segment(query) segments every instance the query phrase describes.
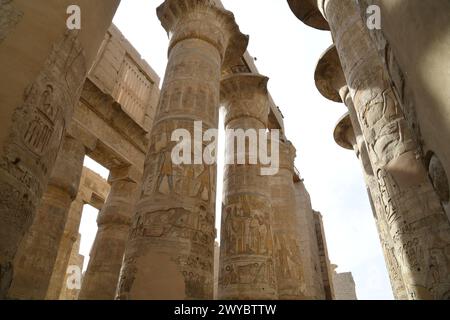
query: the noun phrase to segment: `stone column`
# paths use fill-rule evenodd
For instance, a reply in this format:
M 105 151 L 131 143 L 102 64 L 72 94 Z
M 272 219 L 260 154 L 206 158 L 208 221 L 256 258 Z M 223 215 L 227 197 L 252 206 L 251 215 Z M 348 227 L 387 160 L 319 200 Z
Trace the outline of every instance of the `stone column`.
M 394 248 L 392 238 L 389 233 L 383 207 L 380 202 L 380 194 L 376 178 L 374 175 L 368 154 L 367 149 L 358 120 L 357 115 L 343 72 L 335 46 L 333 44 L 323 55 L 320 59 L 316 69 L 315 76 L 316 87 L 323 96 L 332 101 L 339 102 L 344 102 L 349 111 L 339 122 L 335 130 L 334 135 L 335 141 L 344 148 L 354 150 L 361 163 L 369 197 L 379 236 L 385 259 L 389 273 L 391 284 L 395 298 L 400 300 L 407 299 L 406 291 L 400 271 L 397 260 L 393 254 Z
M 319 252 L 320 262 L 320 267 L 322 279 L 323 286 L 326 300 L 335 300 L 333 281 L 332 280 L 332 266 L 329 259 L 328 250 L 325 234 L 322 216 L 320 212 L 314 211 L 314 217 L 316 236 L 317 243 Z
M 70 277 L 74 276 L 73 269 L 70 271 L 69 267 L 80 269 L 80 273 L 83 270 L 84 256 L 79 254 L 80 248 L 81 238 L 81 234 L 79 234 L 75 243 L 74 243 L 71 251 L 67 269 L 64 277 L 62 289 L 58 300 L 77 300 L 80 292 L 80 288 L 72 288 L 68 285 L 71 281 Z M 70 284 L 74 286 L 74 283 Z
M 15 1 L 2 1 L 0 35 L 0 74 L 12 76 L 1 79 L 0 94 L 2 98 L 2 116 L 0 120 L 0 226 L 0 299 L 5 298 L 12 282 L 15 256 L 20 243 L 31 225 L 40 201 L 45 191 L 59 151 L 66 126 L 71 118 L 74 106 L 78 103 L 84 81 L 120 0 L 110 0 L 97 3 L 78 0 L 72 1 L 67 0 L 38 4 L 32 1 L 17 0 Z M 66 23 L 68 7 L 73 4 L 81 5 L 84 23 L 81 30 L 68 30 Z
M 306 283 L 304 271 L 304 257 L 301 256 L 302 237 L 301 236 L 301 225 L 296 212 L 296 197 L 293 180 L 294 170 L 295 149 L 289 141 L 279 140 L 279 170 L 277 174 L 270 177 L 270 189 L 273 212 L 273 230 L 274 240 L 275 270 L 278 287 L 278 293 L 279 299 L 286 300 L 295 300 L 306 299 Z
M 71 251 L 77 239 L 84 205 L 83 197 L 82 193 L 78 193 L 77 198 L 72 202 L 64 230 L 62 238 L 60 242 L 57 256 L 46 296 L 46 300 L 58 300 L 62 290 L 65 285 L 64 280 L 69 262 Z
M 394 244 L 389 232 L 382 205 L 380 195 L 375 176 L 373 174 L 366 150 L 365 145 L 358 145 L 358 140 L 354 129 L 353 124 L 347 112 L 340 120 L 335 129 L 334 133 L 334 137 L 337 144 L 346 149 L 354 150 L 363 168 L 363 173 L 367 188 L 368 195 L 379 236 L 380 241 L 388 271 L 389 276 L 393 292 L 395 299 L 400 300 L 408 299 L 405 287 L 397 259 L 394 254 Z
M 360 9 L 355 1 L 325 0 L 317 0 L 316 7 L 328 21 L 356 111 L 374 173 L 376 177 L 390 233 L 394 243 L 395 255 L 398 260 L 409 299 L 450 299 L 450 279 L 448 271 L 450 267 L 450 224 L 445 214 L 438 197 L 430 181 L 421 157 L 419 146 L 411 129 L 408 124 L 400 103 L 391 84 L 389 75 L 377 52 L 376 47 L 372 42 L 365 24 L 360 15 Z
M 20 246 L 15 259 L 16 267 L 12 284 L 7 297 L 14 299 L 36 299 L 41 300 L 45 298 L 58 252 L 59 244 L 62 238 L 71 203 L 76 197 L 80 181 L 85 153 L 85 148 L 83 144 L 74 138 L 66 136 L 55 164 L 47 190 L 44 194 L 32 225 Z
M 87 270 L 84 277 L 81 290 L 79 296 L 79 300 L 112 300 L 115 298 L 120 271 L 122 265 L 123 257 L 132 219 L 135 212 L 135 206 L 138 194 L 138 188 L 142 175 L 142 173 L 132 167 L 111 169 L 109 178 L 109 182 L 111 186 L 111 190 L 105 203 L 97 219 L 98 227 L 97 235 L 90 253 L 90 258 Z
M 259 130 L 266 131 L 269 111 L 269 101 L 267 89 L 268 78 L 255 74 L 247 74 L 243 73 L 228 76 L 222 80 L 221 94 L 223 104 L 226 109 L 225 124 L 226 130 L 231 130 L 227 135 L 226 162 L 224 180 L 222 224 L 219 287 L 219 299 L 230 300 L 257 300 L 278 299 L 274 262 L 273 235 L 272 231 L 273 217 L 270 195 L 270 180 L 273 177 L 261 174 L 262 165 L 258 159 L 250 160 L 253 155 L 257 155 L 257 148 L 262 145 L 258 140 Z M 240 137 L 235 134 L 239 131 L 245 132 L 246 137 Z M 240 144 L 245 150 L 238 149 Z M 247 135 L 250 142 L 245 142 Z M 239 161 L 240 156 L 244 161 Z
M 150 146 L 145 165 L 143 187 L 123 265 L 118 293 L 119 299 L 213 299 L 213 280 L 216 165 L 202 161 L 202 150 L 206 143 L 202 143 L 203 133 L 208 129 L 217 129 L 221 70 L 239 60 L 247 48 L 248 38 L 241 34 L 232 13 L 216 7 L 207 0 L 185 1 L 167 0 L 156 10 L 163 26 L 170 35 L 169 59 L 150 141 Z M 172 161 L 172 151 L 177 143 L 170 138 L 176 129 L 177 138 L 183 137 L 183 144 L 188 150 L 182 153 L 184 162 Z M 195 134 L 194 149 L 191 153 L 191 139 Z M 200 127 L 194 125 L 194 121 L 201 121 Z M 192 153 L 199 154 L 192 162 Z M 212 137 L 205 136 L 206 141 Z
M 300 234 L 302 238 L 301 254 L 304 261 L 304 266 L 306 289 L 306 298 L 309 300 L 325 300 L 325 294 L 321 271 L 321 266 L 314 219 L 314 215 L 309 194 L 302 180 L 299 177 L 294 180 L 294 187 L 296 198 L 296 212 L 300 227 Z

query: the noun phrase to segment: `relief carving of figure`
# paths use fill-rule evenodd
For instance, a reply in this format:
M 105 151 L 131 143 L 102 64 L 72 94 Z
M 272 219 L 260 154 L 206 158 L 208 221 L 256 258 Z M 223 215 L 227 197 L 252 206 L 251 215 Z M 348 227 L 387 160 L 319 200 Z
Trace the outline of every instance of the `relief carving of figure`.
M 385 170 L 379 169 L 377 173 L 378 180 L 381 198 L 381 200 L 386 217 L 386 220 L 389 226 L 392 226 L 393 223 L 399 219 L 396 208 L 393 203 L 392 196 L 389 187 L 389 182 L 387 174 Z

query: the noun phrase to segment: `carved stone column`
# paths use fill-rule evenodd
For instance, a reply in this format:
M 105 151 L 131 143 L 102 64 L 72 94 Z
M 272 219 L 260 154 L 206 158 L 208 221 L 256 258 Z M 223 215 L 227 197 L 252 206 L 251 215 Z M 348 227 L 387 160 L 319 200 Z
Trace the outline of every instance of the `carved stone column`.
M 12 282 L 14 271 L 14 259 L 19 245 L 33 220 L 40 201 L 46 189 L 62 140 L 66 126 L 71 118 L 73 108 L 78 102 L 84 81 L 120 0 L 110 0 L 95 4 L 78 0 L 68 1 L 46 2 L 38 7 L 35 2 L 25 1 L 2 1 L 0 35 L 0 74 L 9 76 L 4 78 L 0 86 L 0 95 L 2 99 L 2 116 L 0 120 L 0 226 L 0 299 L 5 298 Z M 70 4 L 82 4 L 85 22 L 81 30 L 68 30 L 65 22 L 67 9 Z M 49 13 L 42 16 L 42 11 Z
M 216 164 L 209 164 L 201 159 L 203 147 L 211 142 L 202 143 L 203 133 L 208 129 L 217 129 L 221 70 L 239 59 L 245 52 L 248 40 L 239 30 L 232 13 L 215 7 L 209 0 L 184 1 L 166 0 L 157 10 L 158 16 L 170 36 L 169 59 L 158 108 L 150 140 L 150 146 L 145 165 L 142 195 L 138 205 L 122 270 L 118 294 L 119 299 L 213 299 L 213 279 Z M 176 128 L 190 146 L 193 140 L 196 155 L 200 152 L 200 159 L 192 160 L 192 153 L 182 155 L 190 159 L 180 165 L 172 161 L 172 151 L 177 143 L 170 139 Z M 194 130 L 194 121 L 201 121 L 203 126 Z
M 385 219 L 381 198 L 376 179 L 372 171 L 365 144 L 358 146 L 358 139 L 356 135 L 349 114 L 347 112 L 340 120 L 335 129 L 334 136 L 336 143 L 345 149 L 354 150 L 363 168 L 363 173 L 367 188 L 368 195 L 379 236 L 380 241 L 392 288 L 395 299 L 400 300 L 408 299 L 405 288 L 398 261 L 394 254 L 394 244 L 388 229 L 388 225 Z
M 14 299 L 44 299 L 46 295 L 55 262 L 57 257 L 59 245 L 61 240 L 71 204 L 76 197 L 80 181 L 85 153 L 85 148 L 83 144 L 74 138 L 66 136 L 55 164 L 47 190 L 44 194 L 32 225 L 20 246 L 15 259 L 15 268 L 13 281 L 7 297 Z
M 300 227 L 299 229 L 302 240 L 301 254 L 304 259 L 304 266 L 306 289 L 306 295 L 308 300 L 325 300 L 325 294 L 321 270 L 321 265 L 317 237 L 315 227 L 314 215 L 309 194 L 303 182 L 300 178 L 295 176 L 294 183 L 294 188 L 296 196 L 296 212 Z
M 243 130 L 248 133 L 250 141 L 254 132 L 253 141 L 243 144 L 246 150 L 236 150 L 238 137 L 227 134 L 227 158 L 233 159 L 232 164 L 226 163 L 224 178 L 224 198 L 223 203 L 219 287 L 219 299 L 252 300 L 278 299 L 274 259 L 272 224 L 273 216 L 270 197 L 270 176 L 260 174 L 262 166 L 258 160 L 250 162 L 250 153 L 253 147 L 258 147 L 258 138 L 259 130 L 266 130 L 269 111 L 269 104 L 267 88 L 267 78 L 260 75 L 243 73 L 228 76 L 222 80 L 221 94 L 223 103 L 226 108 L 225 126 L 227 130 Z M 240 156 L 245 159 L 245 164 L 240 164 L 236 159 Z
M 279 170 L 277 174 L 270 177 L 270 189 L 273 212 L 273 226 L 276 276 L 278 285 L 278 293 L 279 299 L 288 300 L 297 300 L 306 299 L 306 283 L 304 271 L 304 259 L 301 255 L 302 238 L 300 233 L 301 231 L 301 225 L 296 210 L 296 196 L 293 179 L 294 171 L 295 147 L 288 141 L 279 140 Z
M 69 262 L 71 251 L 77 239 L 80 224 L 84 205 L 83 196 L 79 193 L 76 199 L 72 202 L 64 229 L 62 238 L 60 242 L 57 256 L 46 296 L 46 300 L 58 300 L 61 292 L 65 285 L 64 280 Z
M 435 191 L 430 181 L 420 155 L 419 147 L 412 130 L 409 127 L 400 103 L 391 84 L 389 75 L 377 52 L 359 12 L 358 4 L 354 1 L 326 0 L 317 0 L 316 7 L 328 21 L 351 95 L 366 144 L 369 157 L 379 188 L 391 237 L 394 243 L 395 255 L 398 260 L 409 299 L 443 299 L 450 298 L 450 225 Z
M 68 263 L 68 268 L 66 269 L 66 273 L 64 277 L 62 289 L 58 300 L 77 300 L 80 292 L 80 288 L 78 287 L 73 288 L 68 284 L 75 285 L 71 281 L 70 277 L 74 276 L 73 270 L 69 269 L 69 267 L 77 268 L 81 271 L 83 268 L 84 256 L 79 254 L 80 248 L 81 238 L 81 234 L 79 234 L 76 241 L 73 245 L 70 254 L 69 262 Z
M 132 167 L 111 169 L 109 180 L 111 186 L 111 190 L 105 203 L 97 219 L 98 227 L 97 235 L 90 253 L 90 258 L 87 270 L 83 279 L 82 287 L 79 296 L 79 300 L 112 300 L 115 298 L 119 276 L 126 244 L 129 235 L 130 227 L 135 211 L 135 207 L 138 195 L 138 188 L 142 177 L 142 173 Z
M 334 135 L 335 141 L 344 148 L 354 150 L 361 163 L 368 194 L 376 224 L 388 271 L 395 299 L 400 300 L 407 299 L 406 291 L 398 264 L 397 260 L 393 254 L 394 248 L 393 241 L 388 230 L 388 225 L 385 219 L 384 209 L 380 202 L 381 196 L 368 154 L 367 149 L 358 120 L 355 108 L 347 86 L 343 72 L 335 46 L 333 44 L 322 56 L 316 68 L 315 77 L 316 86 L 321 94 L 329 100 L 337 102 L 344 102 L 350 112 L 340 120 L 335 130 Z
M 333 270 L 332 266 L 329 259 L 328 250 L 324 227 L 322 213 L 313 210 L 314 218 L 316 239 L 319 251 L 320 267 L 321 274 L 323 287 L 326 300 L 335 300 L 334 287 L 332 276 Z

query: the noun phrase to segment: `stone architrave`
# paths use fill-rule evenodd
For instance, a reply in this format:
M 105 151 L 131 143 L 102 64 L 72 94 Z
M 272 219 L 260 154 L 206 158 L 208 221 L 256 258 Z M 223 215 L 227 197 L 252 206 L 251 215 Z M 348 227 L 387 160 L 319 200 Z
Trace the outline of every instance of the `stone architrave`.
M 20 246 L 15 259 L 16 267 L 12 284 L 8 295 L 9 299 L 18 299 L 27 300 L 32 299 L 43 300 L 46 295 L 58 253 L 59 245 L 63 236 L 64 230 L 71 204 L 77 194 L 82 172 L 85 149 L 84 145 L 74 138 L 66 136 L 55 164 L 47 189 L 44 194 L 32 225 Z
M 119 276 L 126 244 L 128 237 L 138 195 L 140 181 L 142 177 L 142 173 L 132 167 L 112 169 L 110 174 L 109 181 L 111 189 L 107 199 L 97 219 L 98 227 L 97 235 L 90 253 L 90 258 L 87 270 L 84 276 L 81 290 L 79 296 L 79 300 L 112 300 L 115 298 Z
M 393 254 L 394 247 L 392 239 L 388 231 L 388 226 L 385 217 L 384 210 L 380 202 L 381 199 L 376 177 L 374 175 L 368 154 L 367 149 L 358 120 L 356 112 L 343 72 L 335 46 L 333 44 L 323 55 L 320 59 L 315 71 L 315 80 L 316 86 L 321 94 L 328 99 L 335 102 L 344 102 L 348 109 L 348 114 L 343 117 L 339 122 L 334 133 L 335 141 L 344 148 L 354 150 L 361 163 L 370 201 L 386 263 L 394 295 L 397 300 L 407 299 L 406 291 L 396 258 Z
M 395 256 L 398 260 L 403 279 L 409 299 L 450 299 L 450 224 L 429 178 L 420 153 L 420 148 L 413 131 L 409 126 L 403 110 L 391 83 L 388 71 L 379 56 L 376 47 L 372 41 L 364 21 L 360 15 L 360 9 L 356 1 L 326 0 L 309 1 L 305 0 L 291 0 L 291 2 L 314 4 L 316 15 L 319 11 L 327 21 L 332 34 L 355 108 L 379 190 L 390 235 L 393 239 Z
M 202 127 L 196 134 L 201 139 L 205 130 L 218 128 L 218 116 L 221 70 L 237 62 L 245 52 L 249 39 L 240 32 L 232 13 L 217 7 L 207 0 L 166 0 L 157 10 L 157 14 L 170 38 L 167 68 L 153 127 L 150 136 L 150 146 L 145 165 L 141 199 L 138 204 L 124 258 L 118 291 L 118 299 L 211 299 L 213 295 L 213 281 L 216 166 L 199 159 L 191 164 L 178 164 L 172 161 L 172 152 L 177 143 L 170 138 L 177 128 L 194 138 L 194 121 L 201 121 Z M 188 140 L 194 144 L 194 151 L 201 156 L 205 142 Z
M 273 223 L 273 215 L 270 194 L 270 186 L 271 176 L 261 174 L 262 165 L 259 160 L 250 161 L 251 153 L 257 151 L 252 149 L 262 145 L 259 141 L 259 134 L 260 130 L 266 131 L 269 111 L 269 102 L 267 88 L 268 78 L 257 74 L 242 73 L 228 76 L 222 80 L 221 89 L 221 100 L 226 109 L 225 126 L 227 131 L 235 133 L 241 131 L 246 133 L 245 137 L 238 137 L 234 134 L 227 134 L 226 141 L 226 157 L 233 160 L 226 164 L 224 178 L 224 198 L 223 202 L 219 285 L 219 299 L 228 300 L 265 300 L 278 298 L 272 227 Z M 245 160 L 245 164 L 240 164 L 237 160 L 240 156 Z M 245 146 L 245 150 L 237 150 L 238 145 Z M 241 141 L 246 139 L 248 133 L 249 142 Z

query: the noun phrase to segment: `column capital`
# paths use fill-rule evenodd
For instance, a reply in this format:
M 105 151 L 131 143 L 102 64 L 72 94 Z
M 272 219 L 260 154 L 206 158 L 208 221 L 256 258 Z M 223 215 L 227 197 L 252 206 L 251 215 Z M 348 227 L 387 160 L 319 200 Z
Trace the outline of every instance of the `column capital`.
M 340 146 L 345 149 L 354 150 L 354 146 L 356 145 L 356 139 L 354 131 L 350 117 L 349 112 L 347 112 L 340 118 L 335 128 L 333 133 L 335 142 Z
M 311 27 L 316 29 L 329 31 L 330 29 L 329 25 L 322 13 L 324 5 L 327 0 L 288 0 L 288 3 L 292 11 L 296 16 L 300 20 L 307 25 Z
M 267 85 L 269 78 L 259 74 L 249 73 L 230 74 L 221 80 L 221 101 L 227 109 L 226 124 L 235 119 L 240 118 L 248 117 L 257 119 L 266 126 L 269 112 L 269 105 Z
M 345 102 L 345 96 L 348 92 L 346 80 L 343 71 L 335 45 L 333 44 L 321 56 L 316 67 L 314 76 L 317 89 L 325 98 L 335 102 Z
M 223 68 L 239 62 L 239 60 L 245 52 L 248 46 L 249 36 L 242 34 L 235 20 L 233 13 L 224 9 L 217 7 L 212 0 L 187 0 L 183 1 L 175 0 L 166 0 L 157 9 L 157 15 L 164 29 L 169 33 L 170 37 L 169 53 L 176 44 L 184 40 L 191 39 L 199 39 L 209 43 L 218 49 L 222 60 Z

